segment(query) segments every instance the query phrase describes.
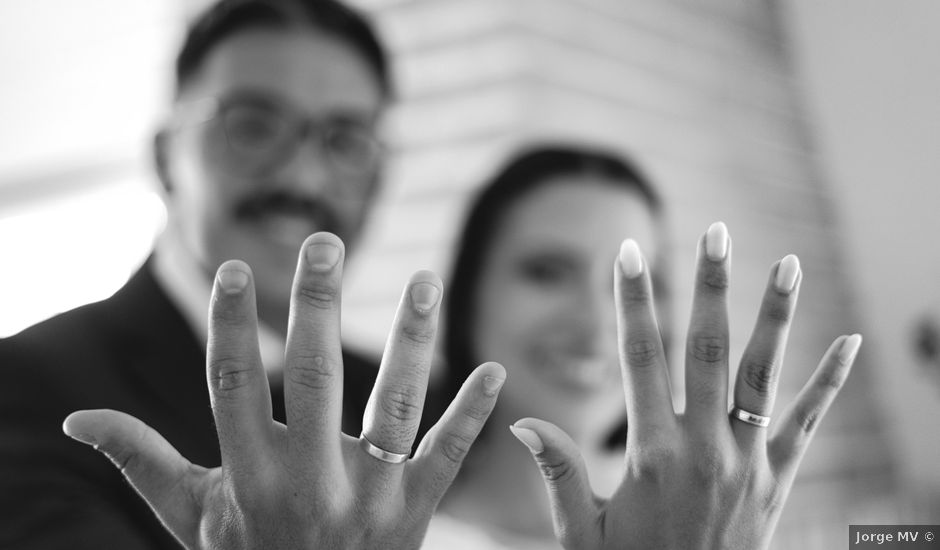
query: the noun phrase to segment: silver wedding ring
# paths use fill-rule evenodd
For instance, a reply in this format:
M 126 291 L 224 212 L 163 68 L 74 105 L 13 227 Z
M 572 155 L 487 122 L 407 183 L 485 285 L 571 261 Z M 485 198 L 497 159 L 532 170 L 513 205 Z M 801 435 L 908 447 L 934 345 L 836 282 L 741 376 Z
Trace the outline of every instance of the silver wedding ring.
M 405 462 L 409 457 L 409 453 L 396 453 L 388 451 L 377 446 L 370 442 L 363 432 L 359 438 L 360 446 L 371 456 L 386 463 L 397 464 Z
M 736 406 L 731 411 L 732 416 L 736 419 L 758 427 L 767 427 L 770 423 L 771 417 L 759 415 L 745 410 Z

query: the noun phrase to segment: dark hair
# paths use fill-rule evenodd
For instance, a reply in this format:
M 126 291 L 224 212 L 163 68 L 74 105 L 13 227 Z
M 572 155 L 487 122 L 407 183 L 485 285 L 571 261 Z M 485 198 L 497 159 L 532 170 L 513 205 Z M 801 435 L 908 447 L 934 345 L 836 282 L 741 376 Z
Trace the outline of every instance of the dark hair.
M 320 30 L 343 41 L 356 50 L 373 69 L 383 95 L 392 95 L 386 55 L 373 29 L 364 16 L 335 0 L 219 0 L 198 16 L 189 27 L 176 61 L 176 94 L 180 94 L 193 78 L 210 52 L 224 39 L 246 29 L 271 28 L 277 29 L 302 28 Z
M 445 312 L 443 398 L 441 403 L 447 403 L 455 396 L 463 381 L 481 361 L 473 348 L 473 330 L 476 320 L 478 283 L 486 258 L 501 230 L 502 222 L 508 210 L 527 193 L 557 176 L 582 175 L 597 176 L 635 192 L 644 200 L 657 220 L 662 218 L 661 200 L 637 167 L 621 156 L 575 145 L 551 145 L 528 149 L 516 155 L 486 184 L 469 207 L 462 232 L 458 238 L 448 286 L 448 305 Z M 658 297 L 662 297 L 663 280 L 659 276 L 663 266 L 657 261 L 653 267 L 654 286 Z M 619 431 L 610 438 L 624 442 Z

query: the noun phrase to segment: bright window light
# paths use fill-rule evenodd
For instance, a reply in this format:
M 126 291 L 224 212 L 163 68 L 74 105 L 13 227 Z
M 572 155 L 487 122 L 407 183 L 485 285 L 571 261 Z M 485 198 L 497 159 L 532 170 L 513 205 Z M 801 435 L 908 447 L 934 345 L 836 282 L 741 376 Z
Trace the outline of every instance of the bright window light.
M 0 273 L 0 337 L 11 335 L 34 323 L 77 306 L 106 298 L 115 292 L 148 256 L 155 237 L 164 226 L 166 214 L 162 201 L 156 193 L 141 186 L 122 184 L 100 186 L 36 203 L 0 219 L 0 251 L 4 265 Z

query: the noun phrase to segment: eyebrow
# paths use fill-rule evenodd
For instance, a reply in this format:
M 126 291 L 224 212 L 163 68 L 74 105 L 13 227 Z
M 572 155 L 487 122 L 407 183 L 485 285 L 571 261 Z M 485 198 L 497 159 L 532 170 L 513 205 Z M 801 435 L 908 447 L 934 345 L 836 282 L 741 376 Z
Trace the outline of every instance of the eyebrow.
M 233 89 L 215 96 L 223 102 L 236 101 L 243 101 L 268 106 L 285 107 L 292 111 L 302 113 L 306 116 L 318 119 L 294 101 L 275 91 L 254 87 L 244 87 Z M 359 109 L 348 106 L 342 106 L 335 109 L 331 109 L 325 117 L 318 117 L 333 121 L 359 123 L 370 125 L 378 119 L 378 112 L 366 109 Z
M 540 237 L 535 237 L 539 239 L 535 244 L 525 247 L 520 255 L 521 258 L 530 258 L 534 256 L 549 256 L 560 258 L 564 255 L 569 258 L 573 258 L 583 259 L 584 251 L 576 247 L 570 246 L 566 243 L 553 239 L 547 239 Z M 657 258 L 654 256 L 648 256 L 644 255 L 645 260 L 651 272 L 657 271 Z M 613 251 L 610 255 L 611 266 L 617 258 L 617 251 Z M 588 254 L 594 251 L 593 247 L 588 247 Z
M 565 243 L 554 241 L 543 240 L 532 245 L 524 247 L 520 256 L 521 258 L 544 257 L 549 257 L 555 259 L 562 259 L 567 260 L 573 258 L 580 258 L 584 255 L 582 251 Z

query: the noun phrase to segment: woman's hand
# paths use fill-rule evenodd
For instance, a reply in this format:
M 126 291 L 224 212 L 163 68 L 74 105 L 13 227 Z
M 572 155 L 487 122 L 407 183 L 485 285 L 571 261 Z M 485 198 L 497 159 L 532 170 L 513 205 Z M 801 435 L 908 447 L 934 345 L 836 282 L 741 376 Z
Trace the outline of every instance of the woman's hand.
M 506 372 L 496 363 L 477 367 L 437 425 L 427 435 L 413 458 L 408 459 L 421 417 L 436 330 L 442 282 L 429 272 L 414 274 L 403 296 L 364 419 L 363 440 L 340 433 L 343 375 L 340 336 L 340 295 L 344 245 L 336 236 L 321 232 L 306 240 L 294 280 L 286 353 L 285 386 L 287 426 L 272 421 L 270 389 L 259 355 L 254 291 L 249 267 L 233 260 L 219 267 L 211 300 L 208 351 L 208 381 L 221 450 L 222 467 L 206 470 L 187 461 L 160 435 L 135 418 L 110 410 L 82 411 L 71 414 L 63 425 L 66 433 L 101 450 L 120 468 L 170 531 L 189 549 L 419 548 L 431 516 L 492 409 Z
M 534 419 L 518 420 L 512 431 L 530 448 L 548 486 L 557 538 L 569 549 L 766 549 L 804 452 L 820 420 L 847 377 L 862 339 L 857 335 L 837 337 L 799 395 L 771 428 L 758 425 L 771 414 L 790 324 L 795 307 L 801 275 L 797 258 L 790 255 L 773 265 L 757 323 L 741 361 L 734 388 L 735 409 L 728 413 L 729 344 L 727 310 L 730 244 L 724 224 L 715 223 L 700 242 L 696 281 L 686 351 L 687 409 L 682 415 L 674 413 L 661 338 L 655 315 L 649 272 L 634 240 L 624 241 L 615 273 L 620 353 L 629 424 L 623 481 L 610 500 L 602 502 L 593 495 L 579 451 L 565 433 L 552 424 Z

